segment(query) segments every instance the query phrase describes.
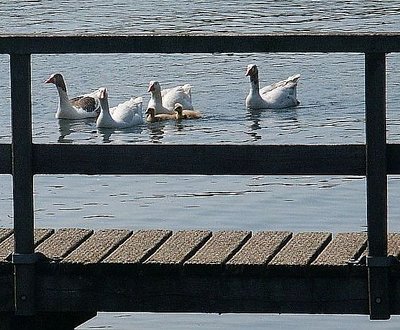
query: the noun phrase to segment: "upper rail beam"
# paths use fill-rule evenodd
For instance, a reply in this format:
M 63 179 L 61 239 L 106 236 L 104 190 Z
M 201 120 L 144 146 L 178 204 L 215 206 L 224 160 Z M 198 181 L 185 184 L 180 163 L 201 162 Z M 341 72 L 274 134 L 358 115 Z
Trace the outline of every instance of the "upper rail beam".
M 292 174 L 315 175 L 365 175 L 365 147 L 361 145 L 198 145 L 74 145 L 34 144 L 33 157 L 34 174 L 158 174 L 251 175 L 288 175 Z
M 400 33 L 385 33 L 337 34 L 324 33 L 320 34 L 265 34 L 261 35 L 243 34 L 201 35 L 197 34 L 181 35 L 76 35 L 64 36 L 52 35 L 39 36 L 25 35 L 0 35 L 0 53 L 7 54 L 17 53 L 24 54 L 49 54 L 72 53 L 227 53 L 234 52 L 238 53 L 259 52 L 344 52 L 367 53 L 379 53 L 400 52 Z

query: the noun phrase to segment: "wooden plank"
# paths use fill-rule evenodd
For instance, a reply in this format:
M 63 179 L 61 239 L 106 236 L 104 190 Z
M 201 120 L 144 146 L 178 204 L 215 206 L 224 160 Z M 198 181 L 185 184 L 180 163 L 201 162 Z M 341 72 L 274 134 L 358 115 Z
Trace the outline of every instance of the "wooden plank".
M 124 241 L 131 235 L 131 231 L 127 230 L 108 229 L 102 230 L 96 232 L 80 245 L 66 257 L 60 263 L 88 264 L 94 264 L 99 262 L 105 258 L 117 248 Z
M 299 233 L 295 234 L 292 238 L 284 247 L 271 261 L 268 265 L 281 266 L 306 266 L 310 264 L 321 252 L 329 242 L 331 239 L 331 233 L 313 232 L 308 232 L 306 233 Z
M 389 233 L 388 236 L 388 252 L 387 250 L 388 255 L 390 255 L 400 258 L 400 233 Z
M 137 264 L 142 262 L 148 258 L 171 234 L 171 231 L 165 230 L 140 230 L 135 232 L 132 236 L 121 245 L 109 256 L 103 260 L 103 263 L 134 264 Z
M 188 53 L 197 53 L 234 52 L 238 53 L 261 52 L 355 52 L 359 53 L 372 52 L 400 52 L 400 37 L 398 33 L 347 33 L 312 33 L 258 34 L 225 34 L 221 35 L 211 34 L 170 35 L 166 34 L 162 35 L 100 35 L 95 36 L 73 35 L 62 36 L 4 35 L 0 37 L 0 53 L 31 53 L 35 54 L 62 53 Z
M 310 264 L 321 266 L 343 266 L 347 265 L 351 261 L 356 260 L 362 253 L 365 249 L 367 245 L 367 237 L 366 233 L 338 233 L 317 258 Z
M 89 267 L 84 266 L 80 272 L 59 271 L 64 269 L 68 270 L 72 265 L 55 264 L 39 274 L 37 286 L 39 291 L 37 305 L 40 310 L 51 311 L 69 311 L 100 310 L 106 312 L 156 312 L 239 313 L 243 312 L 254 313 L 312 313 L 325 314 L 368 314 L 368 300 L 366 267 L 353 267 L 359 269 L 355 273 L 349 267 L 346 272 L 336 269 L 330 271 L 328 276 L 318 270 L 325 267 L 314 267 L 292 266 L 289 272 L 287 267 L 266 267 L 267 272 L 237 271 L 236 267 L 212 266 L 214 271 L 210 271 L 210 265 L 195 264 L 195 273 L 189 265 L 183 272 L 182 267 L 171 267 L 167 264 L 157 267 L 141 265 L 140 270 L 136 267 L 126 267 L 122 265 L 100 263 Z M 395 277 L 392 298 L 399 300 L 399 277 Z M 359 268 L 365 270 L 360 273 Z
M 12 162 L 11 149 L 11 145 L 9 144 L 0 144 L 0 174 L 11 174 L 12 172 Z
M 48 258 L 52 260 L 60 260 L 66 256 L 76 248 L 90 236 L 94 231 L 86 229 L 70 228 L 63 228 L 58 230 L 51 236 L 46 240 L 41 243 L 35 250 L 35 252 L 42 253 Z
M 288 232 L 279 232 L 265 231 L 255 233 L 238 252 L 228 261 L 227 265 L 264 265 L 268 263 L 289 240 L 292 236 L 292 233 Z
M 34 169 L 36 174 L 180 174 L 241 175 L 272 174 L 276 175 L 305 174 L 321 175 L 325 174 L 340 175 L 365 175 L 365 146 L 361 145 L 200 145 L 79 145 L 57 144 L 34 144 Z M 169 158 L 175 165 L 171 167 L 166 167 L 155 159 Z M 101 162 L 102 167 L 93 167 L 92 163 Z
M 188 231 L 179 231 L 173 234 L 145 263 L 158 264 L 173 264 L 178 265 L 182 264 L 198 251 L 197 250 L 211 237 L 211 232 L 203 230 L 193 230 Z
M 9 228 L 0 228 L 0 243 L 10 236 L 12 235 L 13 231 L 13 229 Z
M 9 256 L 13 253 L 14 249 L 14 243 L 15 239 L 14 235 L 11 235 L 0 243 L 0 261 L 3 261 L 9 258 Z M 34 232 L 34 245 L 36 246 L 42 242 L 50 236 L 54 231 L 53 229 L 35 229 Z
M 220 265 L 226 263 L 243 245 L 250 236 L 251 236 L 250 232 L 244 231 L 220 231 L 212 234 L 212 236 L 202 248 L 193 256 L 189 260 L 185 262 L 185 265 Z

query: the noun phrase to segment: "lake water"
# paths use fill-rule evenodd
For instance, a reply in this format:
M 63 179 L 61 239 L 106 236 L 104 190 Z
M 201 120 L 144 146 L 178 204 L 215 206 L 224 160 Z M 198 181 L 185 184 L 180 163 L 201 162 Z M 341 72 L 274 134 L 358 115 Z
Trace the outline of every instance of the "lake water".
M 32 90 L 34 143 L 110 144 L 161 143 L 168 144 L 179 143 L 304 144 L 365 143 L 364 96 L 364 58 L 362 54 L 248 54 L 178 54 L 34 55 L 32 59 Z M 37 227 L 127 228 L 202 229 L 220 230 L 225 229 L 315 231 L 341 232 L 366 230 L 365 180 L 359 177 L 337 176 L 96 176 L 57 176 L 35 176 L 35 214 Z M 365 31 L 400 31 L 400 1 L 214 1 L 173 2 L 169 1 L 57 1 L 38 1 L 0 1 L 1 33 L 81 33 L 88 34 L 233 32 L 238 33 Z M 188 82 L 192 84 L 194 104 L 205 116 L 202 120 L 177 123 L 146 124 L 125 131 L 97 130 L 94 121 L 57 121 L 54 117 L 58 97 L 55 87 L 42 83 L 53 72 L 63 72 L 71 96 L 103 86 L 108 87 L 111 106 L 132 96 L 143 96 L 148 101 L 147 85 L 150 80 L 158 80 L 164 88 Z M 240 329 L 247 327 L 254 329 L 337 329 L 397 329 L 400 325 L 400 318 L 394 316 L 390 322 L 370 322 L 367 316 L 239 315 L 99 313 L 97 317 L 83 325 L 78 329 Z M 277 111 L 248 112 L 243 104 L 250 85 L 244 73 L 248 63 L 255 63 L 259 65 L 261 85 L 268 84 L 296 73 L 302 74 L 297 92 L 302 105 L 294 109 Z M 388 142 L 400 143 L 399 93 L 400 59 L 399 54 L 390 54 L 387 59 L 388 73 Z M 8 55 L 0 55 L 0 110 L 0 143 L 10 143 L 10 92 Z M 12 226 L 11 176 L 0 175 L 0 227 Z M 389 230 L 400 232 L 399 177 L 393 175 L 389 180 Z M 174 166 L 165 159 L 166 166 Z

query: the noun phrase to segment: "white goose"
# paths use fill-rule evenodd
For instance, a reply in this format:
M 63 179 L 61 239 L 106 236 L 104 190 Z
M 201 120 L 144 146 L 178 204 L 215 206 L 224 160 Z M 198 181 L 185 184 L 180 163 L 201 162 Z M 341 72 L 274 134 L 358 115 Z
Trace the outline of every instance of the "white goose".
M 297 74 L 286 79 L 260 89 L 259 86 L 258 70 L 257 65 L 251 64 L 247 66 L 246 76 L 250 76 L 251 89 L 246 99 L 246 107 L 250 109 L 265 109 L 269 108 L 274 109 L 279 109 L 292 107 L 296 106 L 300 103 L 297 99 L 296 91 L 297 83 L 301 75 Z
M 96 124 L 97 128 L 126 128 L 141 124 L 143 123 L 142 106 L 143 99 L 141 97 L 133 98 L 110 109 L 108 99 L 108 93 L 106 88 L 99 88 L 100 95 L 99 96 L 101 106 L 101 110 L 100 114 L 97 119 Z
M 177 86 L 173 88 L 162 90 L 159 82 L 155 81 L 151 81 L 149 84 L 148 92 L 151 92 L 151 97 L 148 104 L 148 108 L 154 108 L 157 114 L 165 113 L 166 114 L 174 114 L 174 107 L 176 103 L 180 103 L 184 108 L 189 110 L 193 109 L 192 103 L 191 92 L 191 87 L 188 83 L 182 86 Z
M 53 83 L 56 87 L 58 91 L 59 95 L 59 99 L 58 108 L 55 117 L 59 119 L 79 119 L 97 117 L 100 112 L 99 92 L 98 90 L 91 93 L 82 95 L 71 99 L 69 99 L 65 82 L 63 77 L 59 72 L 50 76 L 44 83 Z

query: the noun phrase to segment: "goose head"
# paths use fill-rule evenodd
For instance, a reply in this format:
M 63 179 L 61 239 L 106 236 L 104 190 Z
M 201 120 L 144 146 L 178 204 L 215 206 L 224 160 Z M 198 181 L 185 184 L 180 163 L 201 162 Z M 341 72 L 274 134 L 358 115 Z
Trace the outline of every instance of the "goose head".
M 249 64 L 247 67 L 245 75 L 250 77 L 250 81 L 256 83 L 258 83 L 258 70 L 257 65 L 253 64 Z
M 99 88 L 98 93 L 101 106 L 102 109 L 105 110 L 109 110 L 108 99 L 108 93 L 107 89 L 103 87 L 104 88 Z
M 150 81 L 148 89 L 148 92 L 161 92 L 161 87 L 158 81 Z
M 146 110 L 145 114 L 150 117 L 153 118 L 155 115 L 155 109 L 151 107 L 150 107 Z
M 174 111 L 178 113 L 178 115 L 182 115 L 183 108 L 182 104 L 178 103 L 175 103 L 174 107 Z
M 51 83 L 55 85 L 60 88 L 66 92 L 66 85 L 63 76 L 59 73 L 54 73 L 56 74 L 52 74 L 45 82 L 46 83 Z

